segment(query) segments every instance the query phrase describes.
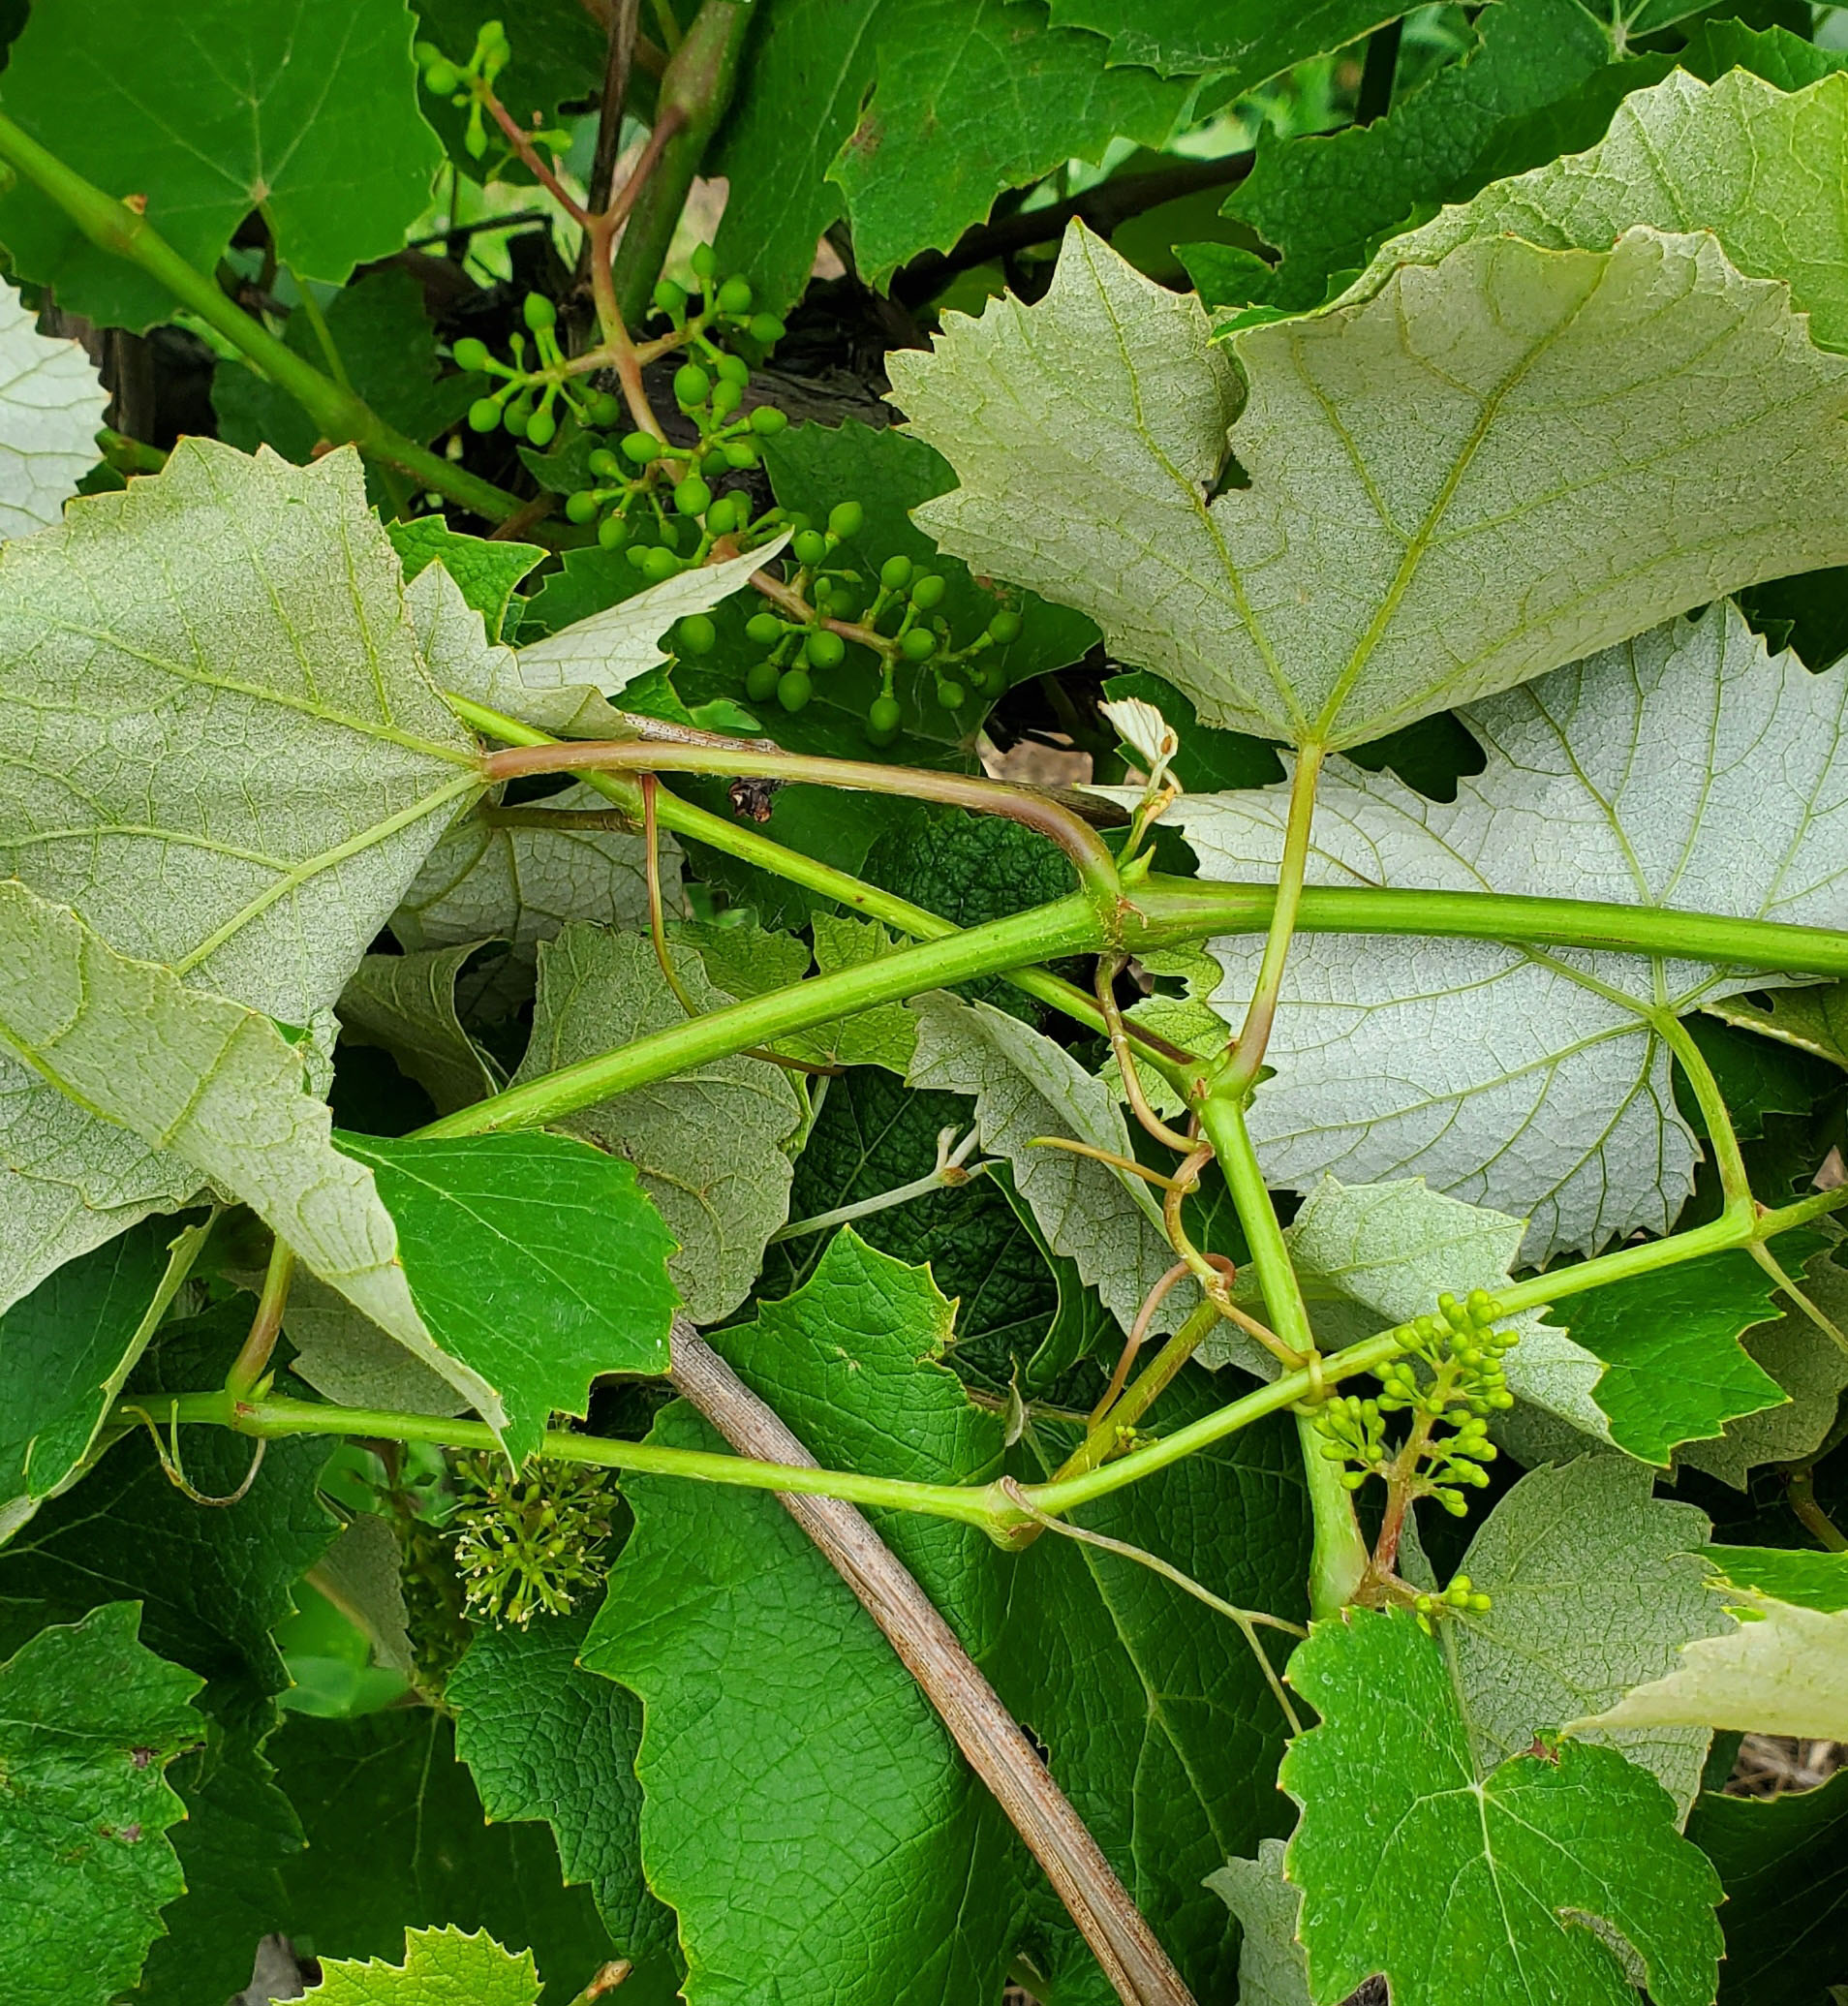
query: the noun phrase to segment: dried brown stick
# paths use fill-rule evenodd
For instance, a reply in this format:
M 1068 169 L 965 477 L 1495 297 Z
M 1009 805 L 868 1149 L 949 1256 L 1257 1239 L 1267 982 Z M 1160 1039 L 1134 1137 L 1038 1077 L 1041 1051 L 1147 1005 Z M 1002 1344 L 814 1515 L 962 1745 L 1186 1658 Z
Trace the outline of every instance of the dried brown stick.
M 777 1496 L 872 1616 L 1043 1868 L 1124 2006 L 1194 2006 L 1190 1993 L 1082 1820 L 1047 1771 L 1034 1748 L 913 1578 L 856 1508 L 837 1499 Z M 790 1465 L 814 1465 L 808 1449 L 683 1318 L 676 1320 L 672 1337 L 673 1383 L 742 1455 Z

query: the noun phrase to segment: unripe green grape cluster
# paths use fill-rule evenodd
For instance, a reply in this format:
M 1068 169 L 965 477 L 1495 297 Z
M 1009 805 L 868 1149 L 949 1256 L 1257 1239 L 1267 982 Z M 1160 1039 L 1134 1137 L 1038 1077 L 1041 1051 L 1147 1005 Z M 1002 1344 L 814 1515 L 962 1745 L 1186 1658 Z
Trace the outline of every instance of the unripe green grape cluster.
M 499 360 L 479 338 L 464 337 L 451 344 L 451 357 L 463 371 L 502 378 L 501 386 L 472 403 L 467 417 L 472 430 L 484 433 L 500 429 L 541 449 L 551 444 L 558 431 L 557 406 L 563 405 L 582 425 L 600 428 L 617 424 L 623 416 L 622 401 L 608 392 L 593 388 L 568 375 L 556 333 L 556 310 L 551 300 L 539 293 L 528 293 L 522 304 L 523 332 L 516 331 L 510 341 L 511 363 Z M 536 360 L 530 367 L 527 358 L 527 335 L 532 337 Z
M 746 676 L 746 694 L 755 702 L 774 696 L 789 710 L 804 708 L 813 692 L 813 670 L 834 670 L 845 661 L 850 640 L 839 629 L 852 628 L 851 643 L 873 649 L 881 664 L 880 688 L 866 709 L 866 736 L 875 747 L 889 746 L 899 735 L 903 712 L 894 688 L 899 667 L 913 664 L 932 682 L 938 705 L 953 713 L 967 705 L 971 694 L 992 698 L 1005 689 L 1005 672 L 989 651 L 1008 645 L 1021 634 L 1021 617 L 1012 607 L 1000 607 L 980 633 L 959 648 L 939 609 L 948 589 L 943 575 L 919 568 L 905 554 L 886 559 L 879 569 L 870 602 L 861 603 L 868 582 L 860 571 L 834 563 L 838 545 L 860 534 L 865 512 L 855 501 L 837 505 L 821 529 L 800 514 L 787 518 L 794 532 L 788 550 L 799 568 L 793 587 L 814 612 L 807 622 L 765 610 L 747 623 L 747 637 L 770 651 Z
M 508 1471 L 504 1459 L 483 1455 L 457 1459 L 454 1473 L 459 1501 L 447 1524 L 470 1615 L 501 1626 L 525 1627 L 535 1614 L 568 1614 L 577 1594 L 601 1583 L 605 1571 L 601 1550 L 608 1535 L 617 1488 L 612 1473 L 582 1467 L 542 1477 Z
M 413 48 L 425 86 L 434 96 L 447 98 L 456 108 L 467 108 L 469 115 L 464 135 L 464 147 L 473 160 L 481 161 L 487 152 L 488 139 L 481 90 L 493 84 L 511 57 L 511 48 L 502 20 L 493 17 L 480 25 L 474 50 L 466 63 L 456 63 L 431 42 L 419 40 Z M 530 134 L 534 142 L 561 154 L 570 146 L 570 134 L 559 129 L 539 129 Z
M 592 484 L 568 495 L 564 511 L 572 523 L 597 527 L 599 543 L 607 550 L 629 548 L 630 560 L 651 584 L 705 560 L 716 540 L 726 537 L 742 549 L 775 533 L 782 519 L 776 510 L 754 520 L 749 495 L 737 488 L 721 492 L 717 483 L 759 466 L 762 442 L 787 427 L 786 414 L 768 405 L 742 409 L 752 368 L 743 356 L 718 346 L 713 330 L 767 345 L 783 334 L 783 324 L 770 316 L 751 314 L 751 288 L 742 277 L 718 282 L 710 246 L 699 246 L 692 262 L 706 285 L 703 304 L 693 311 L 687 291 L 666 280 L 657 290 L 657 300 L 686 345 L 688 356 L 673 376 L 674 401 L 697 433 L 692 446 L 674 444 L 651 430 L 635 429 L 590 452 L 586 463 Z M 635 541 L 637 526 L 646 520 L 655 528 L 653 540 Z

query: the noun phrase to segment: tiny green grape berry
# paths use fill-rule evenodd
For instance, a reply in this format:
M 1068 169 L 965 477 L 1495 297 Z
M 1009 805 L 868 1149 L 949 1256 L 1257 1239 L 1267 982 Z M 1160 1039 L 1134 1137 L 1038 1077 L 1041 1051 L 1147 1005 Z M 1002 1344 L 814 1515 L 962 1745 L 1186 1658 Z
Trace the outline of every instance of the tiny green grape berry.
M 682 365 L 676 372 L 673 381 L 673 391 L 677 402 L 683 410 L 692 410 L 704 402 L 711 391 L 712 384 L 707 372 L 697 364 L 690 362 Z
M 737 496 L 726 494 L 714 499 L 703 512 L 707 531 L 716 537 L 731 534 L 734 529 L 742 526 L 737 520 Z
M 557 420 L 550 409 L 539 409 L 533 414 L 527 422 L 527 437 L 531 444 L 541 448 L 550 444 L 557 432 Z
M 750 415 L 751 429 L 760 437 L 776 436 L 785 429 L 788 423 L 787 414 L 777 406 L 761 405 L 753 410 Z
M 819 629 L 811 634 L 807 643 L 809 659 L 814 666 L 824 670 L 838 667 L 845 658 L 846 646 L 841 636 L 828 629 Z
M 749 366 L 741 356 L 727 353 L 720 355 L 715 365 L 715 373 L 723 381 L 734 384 L 741 387 L 748 384 L 751 372 Z
M 882 695 L 872 702 L 867 715 L 867 734 L 872 743 L 880 747 L 890 746 L 898 736 L 901 723 L 901 708 L 897 699 L 888 695 Z
M 621 449 L 627 459 L 636 465 L 644 465 L 656 457 L 662 444 L 653 434 L 638 430 L 627 434 L 621 442 Z
M 642 569 L 644 577 L 651 583 L 661 583 L 676 575 L 681 569 L 679 560 L 673 551 L 660 545 L 644 550 Z
M 926 629 L 912 628 L 904 634 L 900 644 L 902 652 L 907 659 L 915 662 L 926 661 L 936 650 L 937 643 L 935 634 Z
M 726 441 L 723 450 L 723 456 L 727 468 L 736 471 L 743 471 L 755 468 L 759 464 L 760 454 L 750 442 L 743 440 Z
M 643 571 L 649 554 L 649 547 L 633 543 L 626 550 L 626 560 L 638 572 Z
M 806 566 L 817 565 L 825 560 L 828 553 L 828 546 L 821 533 L 812 530 L 804 530 L 796 535 L 792 541 L 791 549 L 799 564 Z
M 748 324 L 748 332 L 752 340 L 766 349 L 773 347 L 785 335 L 786 328 L 783 321 L 768 313 L 760 313 L 753 316 Z
M 987 631 L 991 639 L 999 645 L 1005 645 L 1017 639 L 1021 634 L 1023 625 L 1021 615 L 1011 608 L 1002 608 L 994 615 L 989 623 Z
M 889 591 L 903 591 L 908 587 L 911 579 L 914 568 L 910 557 L 900 554 L 887 559 L 882 566 L 879 574 L 880 586 Z
M 599 526 L 598 540 L 602 548 L 613 551 L 623 547 L 628 541 L 631 529 L 626 518 L 619 513 L 612 513 L 604 518 Z
M 959 709 L 968 699 L 968 691 L 962 683 L 952 680 L 939 683 L 937 692 L 939 702 L 947 709 Z
M 807 670 L 795 666 L 784 673 L 779 679 L 776 690 L 777 700 L 786 712 L 794 714 L 806 707 L 812 695 L 812 682 Z
M 705 615 L 692 615 L 683 619 L 678 625 L 677 633 L 680 646 L 684 652 L 697 656 L 709 654 L 717 643 L 717 631 L 713 621 Z
M 502 419 L 502 408 L 500 403 L 492 398 L 483 397 L 476 400 L 471 404 L 468 415 L 468 421 L 472 430 L 480 433 L 491 432 L 499 427 Z
M 728 381 L 721 381 L 715 385 L 712 394 L 711 407 L 715 416 L 722 418 L 730 417 L 742 404 L 743 390 L 738 384 Z
M 624 470 L 616 455 L 607 448 L 598 448 L 589 455 L 587 464 L 592 475 L 603 478 L 619 478 Z
M 663 278 L 655 285 L 652 301 L 658 310 L 676 322 L 684 318 L 690 298 L 685 289 L 670 279 Z
M 461 84 L 461 74 L 452 62 L 440 57 L 428 64 L 424 74 L 424 80 L 431 93 L 440 96 L 448 96 L 455 92 Z
M 527 435 L 529 423 L 533 415 L 532 405 L 524 398 L 517 398 L 503 411 L 502 423 L 508 434 L 517 439 L 524 439 Z
M 777 692 L 782 671 L 777 664 L 768 660 L 755 663 L 746 674 L 746 692 L 751 700 L 760 703 L 768 701 Z
M 864 526 L 865 515 L 863 507 L 856 501 L 847 501 L 834 506 L 828 516 L 828 532 L 840 541 L 854 538 Z
M 573 492 L 566 498 L 565 512 L 569 520 L 575 524 L 587 524 L 596 518 L 600 509 L 600 504 L 595 491 L 586 489 Z
M 784 624 L 774 613 L 762 611 L 752 616 L 746 623 L 746 636 L 755 645 L 765 647 L 774 645 L 783 635 Z
M 693 249 L 690 261 L 693 273 L 702 280 L 710 281 L 715 275 L 717 266 L 716 254 L 711 243 L 701 243 Z
M 940 574 L 926 572 L 917 575 L 911 586 L 910 602 L 921 610 L 933 610 L 942 602 L 946 589 L 946 582 Z
M 556 324 L 556 309 L 552 301 L 541 293 L 528 293 L 523 301 L 522 314 L 527 328 L 534 332 L 551 329 Z
M 713 499 L 711 488 L 703 478 L 695 475 L 688 477 L 677 483 L 673 490 L 673 499 L 676 511 L 687 516 L 700 516 L 710 507 Z
M 483 370 L 491 357 L 485 343 L 475 337 L 463 337 L 452 344 L 451 355 L 459 370 L 472 373 Z
M 585 400 L 586 417 L 590 424 L 601 429 L 612 428 L 623 417 L 624 408 L 620 398 L 608 391 L 597 390 L 589 393 Z
M 719 312 L 728 317 L 741 317 L 748 313 L 753 303 L 753 291 L 748 281 L 741 276 L 734 276 L 725 280 L 719 289 L 715 302 Z

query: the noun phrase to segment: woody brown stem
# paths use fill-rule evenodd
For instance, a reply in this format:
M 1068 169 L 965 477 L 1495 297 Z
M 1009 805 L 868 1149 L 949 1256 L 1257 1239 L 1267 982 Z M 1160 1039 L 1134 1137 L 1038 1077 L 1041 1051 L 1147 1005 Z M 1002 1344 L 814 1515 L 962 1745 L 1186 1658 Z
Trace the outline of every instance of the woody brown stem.
M 934 1605 L 858 1510 L 838 1500 L 778 1494 L 780 1500 L 872 1616 L 1043 1869 L 1124 2006 L 1194 2006 L 1190 1993 L 1093 1838 L 1023 1732 Z M 673 1384 L 742 1455 L 790 1465 L 814 1465 L 807 1448 L 684 1319 L 677 1319 L 672 1337 Z

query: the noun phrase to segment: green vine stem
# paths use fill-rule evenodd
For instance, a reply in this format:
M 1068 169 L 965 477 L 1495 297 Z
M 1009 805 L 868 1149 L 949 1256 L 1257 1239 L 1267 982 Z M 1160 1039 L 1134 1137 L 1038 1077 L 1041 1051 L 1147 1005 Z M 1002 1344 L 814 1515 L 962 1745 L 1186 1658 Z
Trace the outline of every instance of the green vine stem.
M 964 774 L 747 748 L 632 741 L 606 741 L 521 747 L 489 756 L 484 766 L 493 782 L 559 772 L 586 775 L 594 771 L 641 774 L 676 772 L 810 784 L 930 801 L 1011 818 L 1060 846 L 1071 861 L 1086 888 L 1102 910 L 1114 910 L 1122 892 L 1115 858 L 1096 831 L 1070 810 L 1035 790 Z
M 952 923 L 875 885 L 785 848 L 745 823 L 709 813 L 662 788 L 655 804 L 661 826 L 796 884 L 821 897 L 920 941 L 942 940 L 957 931 Z M 1030 967 L 996 972 L 1002 980 L 1098 1033 L 1109 1029 L 1094 1001 L 1082 990 L 1041 968 Z M 453 693 L 445 697 L 460 719 L 484 735 L 511 745 L 539 746 L 561 743 L 544 732 Z M 639 783 L 621 775 L 592 770 L 583 775 L 584 783 L 611 802 L 631 826 L 640 827 L 643 811 Z M 1192 1062 L 1190 1056 L 1131 1022 L 1124 1023 L 1146 1061 L 1180 1088 Z
M 394 467 L 487 519 L 498 522 L 512 516 L 521 506 L 519 499 L 411 441 L 389 426 L 361 399 L 315 368 L 231 301 L 212 279 L 184 260 L 137 210 L 102 192 L 36 141 L 10 118 L 0 113 L 0 159 L 37 186 L 100 248 L 139 266 L 237 349 L 304 409 L 327 441 L 354 443 L 367 456 Z
M 452 1137 L 543 1125 L 706 1061 L 776 1041 L 829 1019 L 1052 955 L 1082 953 L 1094 942 L 1095 915 L 1084 896 L 1072 893 L 1066 900 L 834 972 L 719 1009 L 477 1102 L 423 1128 L 419 1135 Z
M 731 100 L 754 10 L 738 0 L 705 0 L 661 76 L 657 101 L 656 129 L 667 133 L 631 210 L 611 268 L 611 306 L 629 326 L 638 326 L 648 310 L 653 287 L 665 261 L 688 196 L 711 138 Z
M 1244 1096 L 1256 1082 L 1275 1019 L 1285 966 L 1303 897 L 1315 793 L 1324 756 L 1323 748 L 1312 744 L 1299 750 L 1291 781 L 1284 843 L 1260 968 L 1223 1083 L 1224 1093 Z

